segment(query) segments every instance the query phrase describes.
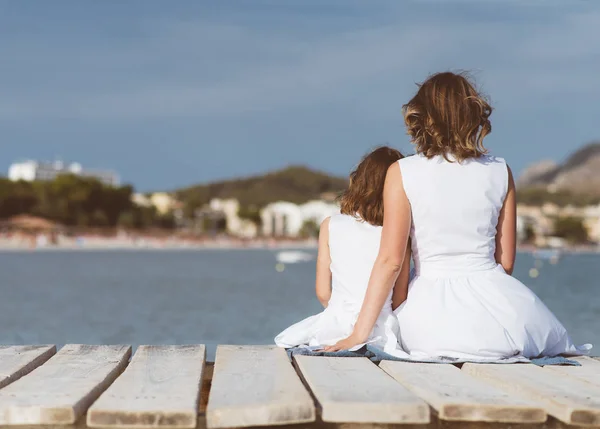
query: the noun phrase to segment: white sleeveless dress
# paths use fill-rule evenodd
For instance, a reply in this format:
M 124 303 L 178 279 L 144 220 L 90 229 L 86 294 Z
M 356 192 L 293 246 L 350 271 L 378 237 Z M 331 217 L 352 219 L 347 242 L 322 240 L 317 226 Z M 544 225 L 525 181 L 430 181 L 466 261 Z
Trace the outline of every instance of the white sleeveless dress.
M 332 285 L 332 294 L 327 308 L 321 313 L 307 318 L 293 325 L 282 332 L 274 339 L 278 346 L 287 348 L 299 346 L 309 346 L 313 347 L 331 345 L 349 336 L 352 332 L 364 299 L 372 269 L 379 250 L 382 228 L 347 215 L 338 214 L 331 217 L 329 224 L 329 248 L 331 261 Z M 400 349 L 398 338 L 398 322 L 392 311 L 390 293 L 367 343 L 393 355 L 407 356 Z M 351 350 L 356 350 L 365 344 L 361 344 Z
M 412 216 L 411 238 L 415 275 L 409 286 L 408 298 L 396 312 L 400 326 L 402 347 L 414 359 L 437 359 L 443 357 L 466 360 L 495 361 L 512 357 L 529 358 L 543 356 L 576 355 L 586 353 L 592 346 L 575 347 L 564 327 L 534 293 L 519 281 L 506 273 L 495 261 L 495 240 L 498 218 L 508 190 L 508 173 L 504 159 L 487 156 L 462 162 L 449 162 L 440 156 L 429 159 L 419 154 L 399 160 L 405 191 L 411 206 Z

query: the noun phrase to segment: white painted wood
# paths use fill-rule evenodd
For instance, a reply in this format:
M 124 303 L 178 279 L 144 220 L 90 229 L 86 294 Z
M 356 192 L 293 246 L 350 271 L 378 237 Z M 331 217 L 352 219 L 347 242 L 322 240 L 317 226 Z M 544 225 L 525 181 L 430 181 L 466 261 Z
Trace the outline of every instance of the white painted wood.
M 544 367 L 545 370 L 553 371 L 561 373 L 595 385 L 600 387 L 600 361 L 589 357 L 578 357 L 574 358 L 568 358 L 578 361 L 582 366 L 558 365 L 549 365 Z
M 463 365 L 462 370 L 471 375 L 490 383 L 509 392 L 520 395 L 543 405 L 548 413 L 565 423 L 586 426 L 600 425 L 600 387 L 530 364 L 468 364 Z
M 87 426 L 97 428 L 196 428 L 199 398 L 206 353 L 204 345 L 183 345 L 181 346 L 140 346 L 125 371 L 100 397 L 89 409 L 87 415 Z
M 126 365 L 131 353 L 130 346 L 112 346 L 66 345 L 43 365 L 31 373 L 0 390 L 0 425 L 72 424 L 85 413 L 88 407 L 119 374 Z
M 437 411 L 439 419 L 457 421 L 476 421 L 514 423 L 541 423 L 547 420 L 547 415 L 543 407 L 533 401 L 529 401 L 507 393 L 481 381 L 461 371 L 457 367 L 447 364 L 437 364 L 385 361 L 380 364 L 380 368 L 413 393 L 427 402 Z
M 296 356 L 295 360 L 303 376 L 322 408 L 322 419 L 326 422 L 369 423 L 396 424 L 394 423 L 428 423 L 430 419 L 430 410 L 428 405 L 394 380 L 366 358 L 349 358 Z
M 208 428 L 222 428 L 256 426 L 281 425 L 296 423 L 311 422 L 315 420 L 314 402 L 293 368 L 284 349 L 273 346 L 221 346 L 217 348 L 212 384 L 207 407 L 206 416 Z
M 25 375 L 44 363 L 56 353 L 56 346 L 52 345 L 26 346 L 14 346 L 0 345 L 0 388 L 4 387 Z

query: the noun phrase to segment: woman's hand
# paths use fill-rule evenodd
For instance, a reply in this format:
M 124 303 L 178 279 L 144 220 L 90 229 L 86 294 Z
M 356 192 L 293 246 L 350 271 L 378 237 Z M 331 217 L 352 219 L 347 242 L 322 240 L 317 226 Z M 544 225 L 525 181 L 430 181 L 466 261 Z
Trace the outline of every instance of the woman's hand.
M 339 341 L 335 344 L 331 346 L 327 346 L 322 349 L 326 352 L 335 352 L 344 350 L 348 350 L 352 348 L 365 342 L 366 340 L 359 338 L 355 334 L 351 334 L 350 336 L 344 339 Z

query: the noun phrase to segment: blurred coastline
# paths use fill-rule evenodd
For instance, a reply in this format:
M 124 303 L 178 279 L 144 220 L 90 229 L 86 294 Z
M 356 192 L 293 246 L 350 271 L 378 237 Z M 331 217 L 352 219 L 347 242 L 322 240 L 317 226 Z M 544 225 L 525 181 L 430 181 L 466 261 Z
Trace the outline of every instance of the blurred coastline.
M 79 163 L 47 162 L 31 160 L 12 164 L 6 178 L 0 178 L 0 249 L 115 249 L 260 248 L 315 247 L 322 220 L 340 211 L 337 198 L 347 185 L 347 179 L 303 166 L 290 166 L 250 177 L 236 178 L 195 185 L 169 191 L 137 192 L 132 185 L 122 184 L 117 173 L 106 170 L 86 170 Z M 528 167 L 517 180 L 517 240 L 520 251 L 533 251 L 550 248 L 553 252 L 598 252 L 600 242 L 600 142 L 592 142 L 577 149 L 562 163 L 541 161 Z
M 60 235 L 50 240 L 47 235 L 15 234 L 0 233 L 0 251 L 41 251 L 64 250 L 169 250 L 194 249 L 316 249 L 318 243 L 316 237 L 290 239 L 282 238 L 262 238 L 242 239 L 229 236 L 205 237 L 182 236 L 159 234 L 137 234 L 120 233 L 113 235 L 91 233 L 74 236 Z M 535 254 L 551 249 L 563 254 L 592 253 L 600 253 L 600 247 L 596 244 L 564 244 L 558 249 L 532 244 L 522 243 L 517 246 L 518 252 Z
M 49 250 L 149 250 L 156 249 L 160 250 L 197 249 L 246 249 L 317 248 L 317 242 L 315 238 L 297 239 L 274 239 L 270 238 L 242 239 L 231 237 L 182 237 L 165 235 L 139 234 L 128 234 L 124 233 L 111 236 L 96 234 L 84 234 L 76 236 L 57 236 L 51 241 L 46 235 L 14 234 L 0 234 L 0 250 L 34 250 L 38 251 Z

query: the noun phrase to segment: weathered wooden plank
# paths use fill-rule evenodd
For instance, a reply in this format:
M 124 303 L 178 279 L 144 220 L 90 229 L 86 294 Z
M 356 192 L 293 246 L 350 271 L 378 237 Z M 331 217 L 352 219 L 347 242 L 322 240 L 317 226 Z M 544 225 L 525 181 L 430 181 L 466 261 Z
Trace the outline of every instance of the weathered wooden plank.
M 546 370 L 531 364 L 464 364 L 462 370 L 469 374 L 492 384 L 507 391 L 521 395 L 531 400 L 537 401 L 545 407 L 547 413 L 566 423 L 575 425 L 588 426 L 600 425 L 600 387 L 596 386 L 556 372 Z
M 66 345 L 43 365 L 28 375 L 0 390 L 0 425 L 52 424 L 72 424 L 83 415 L 89 406 L 100 394 L 119 374 L 126 365 L 131 353 L 131 347 L 127 346 Z
M 196 428 L 200 390 L 206 353 L 205 345 L 184 345 L 182 346 L 140 346 L 125 371 L 100 397 L 87 412 L 87 423 L 89 427 L 106 428 L 140 428 L 144 427 L 173 428 Z
M 540 423 L 546 421 L 547 415 L 544 409 L 540 405 L 509 394 L 477 379 L 461 371 L 456 366 L 445 364 L 413 363 L 403 362 L 385 361 L 380 364 L 380 368 L 413 393 L 427 402 L 437 411 L 439 419 L 457 421 L 478 421 L 512 423 Z
M 561 373 L 595 385 L 600 387 L 600 361 L 589 357 L 577 357 L 575 358 L 569 358 L 579 362 L 582 366 L 558 365 L 549 365 L 544 367 L 544 369 Z
M 56 353 L 56 346 L 52 345 L 26 346 L 16 346 L 0 345 L 0 388 L 1 388 L 17 380 L 45 362 Z
M 279 425 L 315 421 L 315 410 L 313 400 L 293 368 L 284 349 L 271 346 L 218 346 L 216 356 L 212 385 L 206 412 L 207 426 L 213 428 Z
M 430 410 L 427 404 L 399 384 L 366 358 L 346 358 L 297 356 L 295 360 L 303 376 L 322 408 L 322 419 L 326 422 L 371 423 L 393 424 L 398 423 L 428 423 L 430 419 Z

